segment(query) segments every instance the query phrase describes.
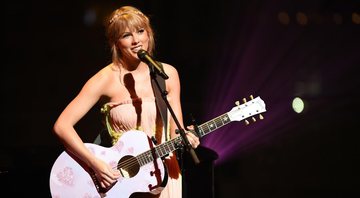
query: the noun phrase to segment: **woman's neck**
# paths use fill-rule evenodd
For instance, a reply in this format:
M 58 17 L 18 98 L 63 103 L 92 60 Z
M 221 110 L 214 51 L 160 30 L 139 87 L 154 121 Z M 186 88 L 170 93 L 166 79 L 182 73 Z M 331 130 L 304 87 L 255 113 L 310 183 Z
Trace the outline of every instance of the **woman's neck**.
M 123 69 L 130 72 L 137 70 L 141 64 L 141 61 L 139 60 L 120 60 L 120 64 L 119 66 Z
M 131 62 L 120 62 L 120 66 L 119 64 L 120 70 L 122 70 L 127 73 L 140 73 L 144 71 L 148 70 L 148 68 L 146 64 L 140 61 L 136 61 L 138 62 L 129 63 Z

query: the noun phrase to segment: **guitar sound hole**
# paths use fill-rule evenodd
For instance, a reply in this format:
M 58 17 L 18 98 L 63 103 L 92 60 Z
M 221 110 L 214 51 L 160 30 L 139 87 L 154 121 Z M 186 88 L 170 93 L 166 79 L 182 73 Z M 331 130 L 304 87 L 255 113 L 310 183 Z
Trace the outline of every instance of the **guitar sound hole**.
M 134 177 L 139 171 L 140 170 L 140 166 L 136 158 L 133 156 L 127 155 L 129 156 L 125 156 L 119 160 L 118 164 L 118 168 L 120 171 L 123 177 L 128 178 Z

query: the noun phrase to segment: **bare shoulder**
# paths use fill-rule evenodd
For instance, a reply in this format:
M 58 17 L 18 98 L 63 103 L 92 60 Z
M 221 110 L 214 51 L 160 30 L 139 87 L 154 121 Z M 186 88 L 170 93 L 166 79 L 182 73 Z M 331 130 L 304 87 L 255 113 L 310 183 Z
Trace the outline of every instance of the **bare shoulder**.
M 95 81 L 99 83 L 105 82 L 109 80 L 111 80 L 111 76 L 112 76 L 117 72 L 115 67 L 111 64 L 108 65 L 104 67 L 100 70 L 94 75 L 90 78 L 91 81 Z
M 88 86 L 92 88 L 97 90 L 101 90 L 105 91 L 107 86 L 107 85 L 111 84 L 114 79 L 114 77 L 118 71 L 116 71 L 116 68 L 111 64 L 108 65 L 104 67 L 95 74 L 86 82 L 86 86 Z
M 162 62 L 165 73 L 170 77 L 166 81 L 167 92 L 168 90 L 169 94 L 172 94 L 173 92 L 173 90 L 177 93 L 180 87 L 180 82 L 179 75 L 177 69 L 173 66 L 169 64 L 165 63 L 163 63 Z
M 178 76 L 178 72 L 176 68 L 174 66 L 167 63 L 162 63 L 165 73 L 171 77 L 172 76 L 176 76 L 174 77 Z

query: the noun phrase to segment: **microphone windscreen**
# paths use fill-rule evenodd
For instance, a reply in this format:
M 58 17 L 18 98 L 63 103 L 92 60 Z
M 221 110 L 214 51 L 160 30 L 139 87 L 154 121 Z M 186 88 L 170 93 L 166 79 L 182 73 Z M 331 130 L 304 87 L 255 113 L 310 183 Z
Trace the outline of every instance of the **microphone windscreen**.
M 137 56 L 138 56 L 140 60 L 146 60 L 145 56 L 148 54 L 145 50 L 141 49 L 137 52 Z

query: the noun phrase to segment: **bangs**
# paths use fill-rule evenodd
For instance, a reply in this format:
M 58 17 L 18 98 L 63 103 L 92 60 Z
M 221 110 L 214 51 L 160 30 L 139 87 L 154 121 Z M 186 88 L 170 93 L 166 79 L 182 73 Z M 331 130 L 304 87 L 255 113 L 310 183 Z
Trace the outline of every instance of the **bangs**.
M 137 15 L 128 13 L 124 13 L 126 14 L 121 15 L 116 22 L 116 26 L 118 27 L 118 32 L 120 35 L 124 33 L 127 27 L 131 31 L 136 31 L 139 29 L 143 28 L 148 29 L 146 28 L 147 24 L 143 17 L 141 17 Z

